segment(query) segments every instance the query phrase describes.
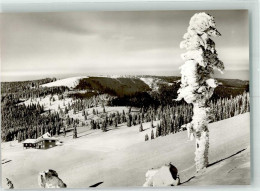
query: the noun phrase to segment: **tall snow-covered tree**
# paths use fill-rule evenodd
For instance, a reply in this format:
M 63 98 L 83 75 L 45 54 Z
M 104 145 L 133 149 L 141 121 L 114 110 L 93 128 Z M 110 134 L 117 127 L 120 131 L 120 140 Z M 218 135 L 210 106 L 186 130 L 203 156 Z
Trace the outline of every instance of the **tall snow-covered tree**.
M 189 27 L 183 37 L 184 39 L 180 44 L 180 48 L 184 48 L 188 51 L 180 56 L 186 62 L 180 67 L 181 71 L 181 85 L 178 91 L 178 100 L 184 99 L 188 103 L 193 104 L 193 115 L 191 123 L 188 124 L 189 132 L 194 135 L 196 142 L 195 160 L 197 172 L 208 166 L 209 135 L 208 124 L 210 118 L 209 100 L 213 93 L 214 89 L 218 86 L 218 82 L 213 77 L 214 70 L 215 68 L 222 72 L 224 68 L 223 62 L 219 60 L 217 52 L 215 48 L 215 44 L 211 37 L 220 36 L 221 34 L 217 31 L 214 17 L 206 13 L 202 12 L 203 13 L 196 13 L 190 20 Z

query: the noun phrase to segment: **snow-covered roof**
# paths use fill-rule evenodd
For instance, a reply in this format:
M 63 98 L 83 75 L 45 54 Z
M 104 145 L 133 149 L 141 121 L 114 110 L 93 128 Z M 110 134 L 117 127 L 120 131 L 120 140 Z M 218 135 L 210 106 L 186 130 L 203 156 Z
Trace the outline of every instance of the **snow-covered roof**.
M 43 140 L 55 140 L 56 141 L 60 139 L 53 137 L 51 137 L 50 133 L 46 132 L 48 133 L 45 133 L 45 134 L 41 136 L 36 139 L 27 139 L 22 143 L 37 143 Z
M 27 139 L 22 143 L 35 143 L 36 141 L 36 139 Z
M 58 139 L 54 137 L 51 137 L 50 133 L 46 132 L 48 133 L 46 133 L 43 135 L 37 138 L 35 142 L 39 142 L 43 140 L 53 140 L 57 141 Z
M 35 143 L 37 143 L 44 140 L 52 140 L 57 141 L 58 139 L 54 137 L 46 138 L 40 137 L 36 139 Z
M 48 132 L 44 134 L 40 137 L 46 138 L 50 138 L 51 137 L 50 132 L 49 134 Z

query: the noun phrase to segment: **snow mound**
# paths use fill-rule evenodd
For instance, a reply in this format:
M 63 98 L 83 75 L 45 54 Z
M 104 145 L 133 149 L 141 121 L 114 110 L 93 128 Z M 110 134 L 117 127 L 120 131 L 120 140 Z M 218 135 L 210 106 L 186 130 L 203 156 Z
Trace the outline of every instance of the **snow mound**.
M 39 173 L 38 178 L 38 183 L 41 188 L 66 188 L 67 186 L 59 177 L 57 172 L 54 170 L 50 169 Z
M 178 171 L 176 167 L 170 163 L 169 165 L 164 165 L 160 168 L 158 169 L 154 169 L 148 170 L 145 176 L 146 176 L 146 181 L 143 186 L 144 187 L 157 187 L 172 186 L 176 186 L 180 184 L 180 180 L 178 175 Z
M 55 81 L 56 82 L 52 82 L 45 84 L 41 85 L 41 87 L 53 87 L 64 86 L 70 88 L 74 88 L 79 84 L 79 80 L 84 78 L 88 78 L 87 76 L 84 76 L 80 77 L 75 77 L 67 78 Z

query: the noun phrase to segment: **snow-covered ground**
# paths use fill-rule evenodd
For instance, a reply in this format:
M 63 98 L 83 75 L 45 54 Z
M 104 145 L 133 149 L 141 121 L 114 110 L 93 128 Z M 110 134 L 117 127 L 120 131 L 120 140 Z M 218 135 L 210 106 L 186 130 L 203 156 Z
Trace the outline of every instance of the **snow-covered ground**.
M 86 109 L 85 111 L 88 112 L 88 118 L 87 122 L 90 122 L 91 119 L 93 119 L 95 120 L 100 118 L 100 115 L 104 114 L 103 111 L 103 107 L 101 106 L 96 106 L 98 107 L 94 107 Z M 122 113 L 124 111 L 125 113 L 128 112 L 129 108 L 125 106 L 121 106 L 115 107 L 105 106 L 105 111 L 108 116 L 113 113 L 118 113 L 116 112 Z M 83 117 L 82 115 L 82 111 L 80 111 L 74 114 L 72 109 L 68 113 L 69 117 L 75 119 L 79 119 L 81 121 L 85 121 L 84 115 Z M 98 111 L 98 114 L 93 115 L 93 110 Z M 138 108 L 133 108 L 132 111 L 136 111 L 137 109 Z
M 245 185 L 250 184 L 250 147 L 241 150 L 227 157 L 222 160 L 218 161 L 213 165 L 207 168 L 203 174 L 199 175 L 197 175 L 189 181 L 182 185 L 188 186 L 201 185 L 199 186 L 206 185 L 229 185 L 233 184 L 238 185 Z
M 44 110 L 48 110 L 55 111 L 57 112 L 59 107 L 64 110 L 66 105 L 67 107 L 69 103 L 72 104 L 74 102 L 72 98 L 68 98 L 66 97 L 63 99 L 59 100 L 57 95 L 53 95 L 51 100 L 50 101 L 51 95 L 48 95 L 44 97 L 35 98 L 26 100 L 26 101 L 19 103 L 20 104 L 25 104 L 27 106 L 31 104 L 35 104 L 39 103 L 40 105 L 44 106 Z
M 141 80 L 145 83 L 154 91 L 158 91 L 159 87 L 159 84 L 163 84 L 172 85 L 172 83 L 170 83 L 164 82 L 164 81 L 154 77 L 153 78 L 151 77 L 141 77 L 140 80 Z
M 145 131 L 139 133 L 139 125 L 131 127 L 120 126 L 107 132 L 101 132 L 101 130 L 92 130 L 81 128 L 78 134 L 79 139 L 72 139 L 71 132 L 64 137 L 60 137 L 64 145 L 45 150 L 28 149 L 24 150 L 21 143 L 11 142 L 1 144 L 2 152 L 2 160 L 11 161 L 2 165 L 2 185 L 6 186 L 5 178 L 9 178 L 13 183 L 16 188 L 40 188 L 37 184 L 37 176 L 39 172 L 48 169 L 53 169 L 57 171 L 61 179 L 71 188 L 84 188 L 102 181 L 99 187 L 136 186 L 141 186 L 145 181 L 145 174 L 148 169 L 159 167 L 170 162 L 176 166 L 179 170 L 182 185 L 202 185 L 225 184 L 249 184 L 250 164 L 250 141 L 249 112 L 235 117 L 214 123 L 209 125 L 210 133 L 210 146 L 209 161 L 212 165 L 207 170 L 204 175 L 195 175 L 194 156 L 195 146 L 194 141 L 188 141 L 187 136 L 187 132 L 182 132 L 161 137 L 145 142 L 143 137 L 146 133 L 150 136 L 151 131 L 149 122 L 143 124 Z M 196 177 L 187 181 L 194 176 Z
M 53 87 L 64 86 L 70 88 L 74 88 L 79 84 L 79 80 L 85 78 L 89 78 L 86 76 L 83 76 L 79 77 L 75 77 L 67 78 L 59 80 L 45 84 L 41 85 L 43 87 Z
M 31 104 L 35 104 L 39 103 L 40 105 L 44 106 L 44 110 L 46 111 L 50 110 L 52 112 L 59 112 L 59 108 L 63 110 L 64 112 L 66 105 L 68 109 L 68 104 L 72 104 L 76 101 L 71 98 L 65 97 L 63 99 L 59 100 L 57 95 L 53 95 L 51 100 L 51 95 L 48 95 L 44 97 L 30 99 L 20 103 L 18 104 L 25 104 L 26 106 Z M 99 113 L 100 114 L 104 113 L 103 112 L 103 107 L 99 105 L 95 107 L 85 109 L 86 112 L 88 112 L 88 121 L 89 123 L 90 119 L 95 119 L 99 118 L 98 115 L 93 115 L 93 109 Z M 123 111 L 128 112 L 129 108 L 125 106 L 121 106 L 115 107 L 105 106 L 105 111 L 108 115 L 111 113 L 115 113 L 117 112 L 122 113 Z M 69 110 L 68 114 L 70 118 L 78 119 L 85 122 L 85 119 L 83 115 L 82 117 L 82 111 L 77 112 L 73 114 L 73 110 Z M 132 112 L 140 110 L 137 108 L 132 108 Z
M 152 90 L 157 91 L 159 87 L 157 83 L 158 83 L 159 80 L 158 79 L 150 78 L 146 78 L 143 77 L 139 79 L 141 80 L 149 86 Z

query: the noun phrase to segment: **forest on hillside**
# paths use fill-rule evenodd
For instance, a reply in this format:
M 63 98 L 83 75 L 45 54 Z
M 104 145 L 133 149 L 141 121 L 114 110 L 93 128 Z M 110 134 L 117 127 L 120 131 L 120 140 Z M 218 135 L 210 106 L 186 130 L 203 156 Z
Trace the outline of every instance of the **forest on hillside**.
M 15 140 L 22 141 L 28 138 L 36 138 L 47 132 L 53 135 L 59 135 L 64 133 L 64 129 L 75 128 L 79 126 L 89 125 L 91 129 L 101 129 L 105 132 L 109 128 L 115 128 L 120 124 L 124 123 L 129 127 L 136 125 L 140 125 L 140 131 L 142 131 L 142 123 L 150 121 L 153 128 L 153 121 L 159 120 L 160 122 L 154 133 L 153 137 L 166 135 L 170 133 L 175 133 L 184 130 L 182 126 L 190 122 L 192 115 L 192 106 L 183 101 L 177 102 L 174 100 L 177 96 L 177 91 L 179 87 L 178 77 L 160 77 L 171 84 L 160 84 L 158 91 L 152 91 L 150 87 L 139 79 L 121 78 L 116 80 L 109 78 L 94 77 L 87 80 L 83 78 L 73 90 L 66 87 L 42 87 L 39 85 L 56 80 L 50 78 L 36 81 L 16 82 L 5 82 L 1 83 L 1 131 L 2 141 L 10 141 Z M 228 80 L 220 79 L 221 85 L 216 88 L 209 105 L 214 115 L 212 115 L 211 122 L 222 120 L 246 112 L 250 111 L 249 85 L 248 81 Z M 47 96 L 50 96 L 50 101 L 55 102 L 53 95 L 58 95 L 58 100 L 63 100 L 68 97 L 74 99 L 70 104 L 64 105 L 64 109 L 59 109 L 56 111 L 46 110 L 40 102 L 27 105 L 23 103 L 26 100 L 32 100 L 38 98 L 42 99 Z M 126 111 L 111 113 L 106 112 L 106 106 L 126 106 L 130 108 Z M 70 110 L 74 114 L 81 112 L 84 118 L 81 122 L 69 115 Z M 99 112 L 94 108 L 98 106 L 102 107 L 104 111 Z M 131 111 L 132 107 L 139 108 L 138 112 Z M 89 90 L 82 93 L 81 90 Z M 91 118 L 89 112 L 91 107 Z M 92 118 L 96 115 L 96 119 Z

